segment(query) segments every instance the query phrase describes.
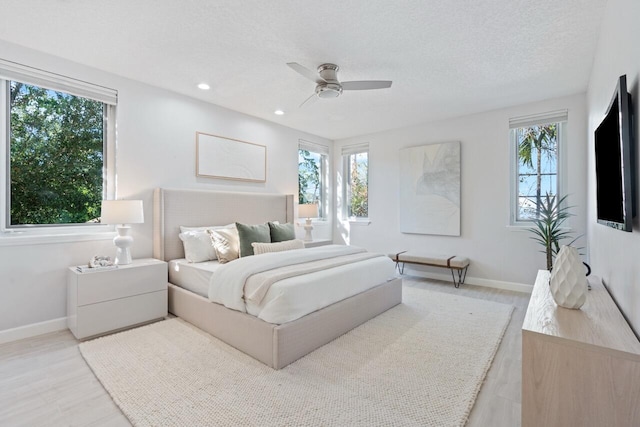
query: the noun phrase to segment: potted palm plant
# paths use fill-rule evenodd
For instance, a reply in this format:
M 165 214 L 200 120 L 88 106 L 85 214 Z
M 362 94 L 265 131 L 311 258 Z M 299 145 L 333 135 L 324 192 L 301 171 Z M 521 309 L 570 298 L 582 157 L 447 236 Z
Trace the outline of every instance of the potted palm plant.
M 547 270 L 551 271 L 554 259 L 560 249 L 560 242 L 565 239 L 571 238 L 572 236 L 570 231 L 563 227 L 564 222 L 572 215 L 569 211 L 570 207 L 563 204 L 568 196 L 564 196 L 557 200 L 557 195 L 551 195 L 547 193 L 544 198 L 540 198 L 539 211 L 539 217 L 533 221 L 535 226 L 528 230 L 534 234 L 532 239 L 540 243 L 544 248 L 542 252 L 546 254 L 546 260 Z M 574 239 L 569 245 L 575 241 Z

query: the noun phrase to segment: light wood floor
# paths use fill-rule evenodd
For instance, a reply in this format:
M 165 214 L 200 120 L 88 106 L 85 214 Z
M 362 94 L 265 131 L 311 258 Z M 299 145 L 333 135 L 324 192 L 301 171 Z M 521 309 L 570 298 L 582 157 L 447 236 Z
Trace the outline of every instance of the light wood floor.
M 62 331 L 16 342 L 0 345 L 0 426 L 130 426 L 129 422 L 114 403 L 90 370 L 78 350 L 78 342 L 69 331 Z M 467 285 L 457 289 L 450 283 L 405 276 L 404 285 L 510 304 L 515 307 L 511 321 L 472 411 L 467 425 L 471 427 L 497 426 L 513 427 L 520 425 L 521 400 L 521 336 L 520 331 L 529 298 L 528 294 Z

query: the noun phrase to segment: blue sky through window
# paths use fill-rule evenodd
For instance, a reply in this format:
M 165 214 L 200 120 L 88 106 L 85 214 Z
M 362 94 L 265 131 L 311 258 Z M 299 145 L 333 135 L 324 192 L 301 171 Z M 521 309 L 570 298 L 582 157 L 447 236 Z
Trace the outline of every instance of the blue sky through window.
M 556 134 L 544 141 L 540 151 L 535 146 L 531 151 L 531 163 L 526 162 L 524 158 L 518 156 L 517 173 L 518 205 L 517 220 L 526 220 L 535 219 L 537 215 L 538 181 L 540 184 L 540 197 L 545 197 L 545 194 L 556 195 L 558 191 L 558 150 L 557 131 Z M 530 128 L 518 128 L 516 131 L 516 141 L 518 148 L 523 141 L 527 130 L 533 130 L 537 135 L 541 130 L 542 126 L 534 126 Z M 538 160 L 540 160 L 539 164 L 540 168 L 538 172 Z

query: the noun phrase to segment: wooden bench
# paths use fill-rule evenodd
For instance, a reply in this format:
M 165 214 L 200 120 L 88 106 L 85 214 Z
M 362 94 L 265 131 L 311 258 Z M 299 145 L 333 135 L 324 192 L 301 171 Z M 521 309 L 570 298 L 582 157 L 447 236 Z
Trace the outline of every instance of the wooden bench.
M 389 254 L 389 257 L 396 263 L 396 267 L 401 275 L 404 273 L 404 267 L 406 263 L 436 267 L 447 268 L 451 270 L 454 286 L 459 289 L 460 284 L 464 284 L 468 267 L 470 263 L 469 259 L 465 257 L 455 256 L 438 256 L 422 254 L 414 251 L 403 251 L 397 253 Z M 457 271 L 457 280 L 456 278 Z

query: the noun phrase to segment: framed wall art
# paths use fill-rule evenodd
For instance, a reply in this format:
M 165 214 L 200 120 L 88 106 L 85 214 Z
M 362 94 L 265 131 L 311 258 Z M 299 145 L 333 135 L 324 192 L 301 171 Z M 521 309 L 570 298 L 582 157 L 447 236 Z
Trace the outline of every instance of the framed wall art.
M 267 154 L 266 146 L 253 143 L 200 132 L 196 132 L 196 176 L 204 177 L 256 182 L 266 182 L 266 164 Z
M 460 236 L 460 142 L 456 141 L 405 148 L 400 150 L 400 231 L 406 233 Z

